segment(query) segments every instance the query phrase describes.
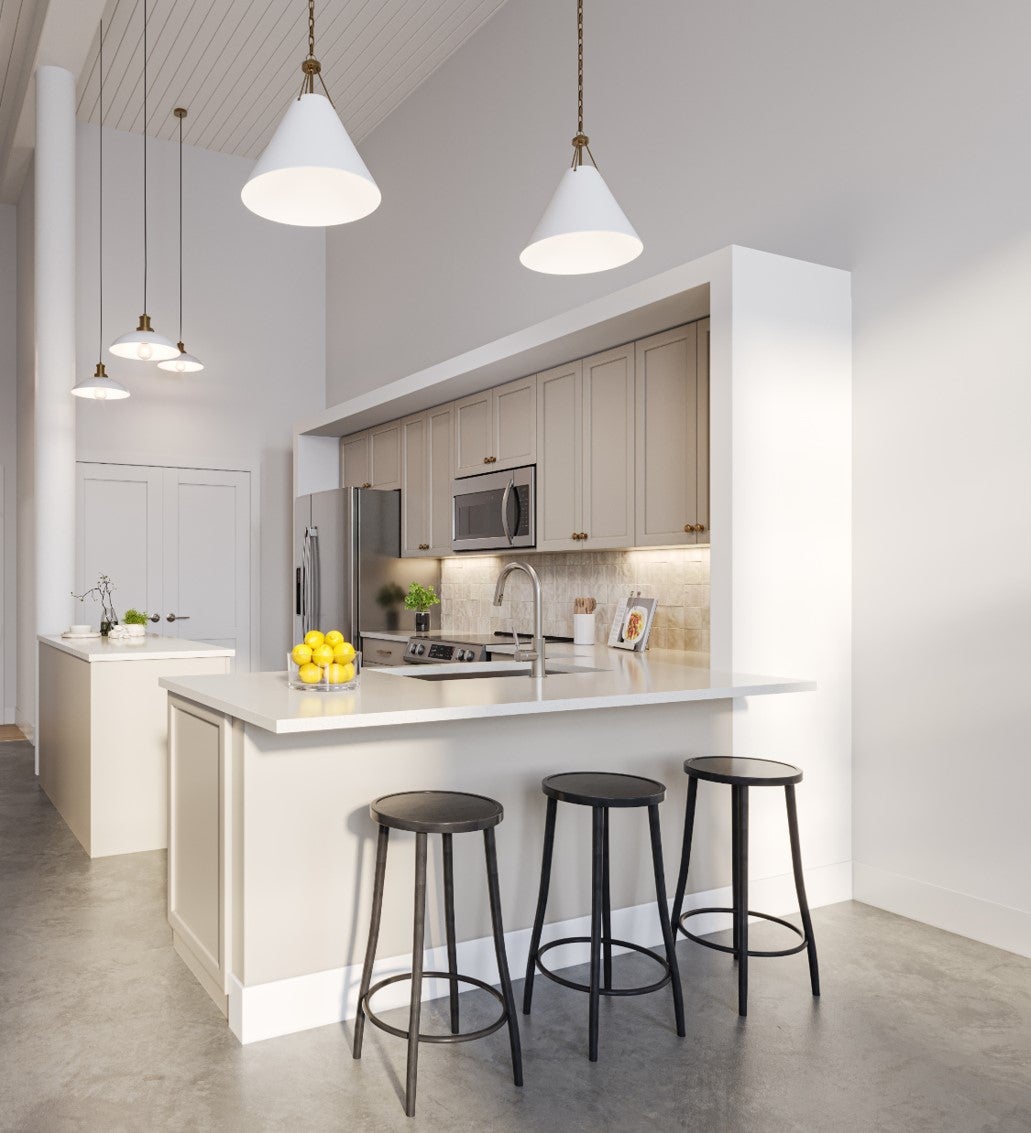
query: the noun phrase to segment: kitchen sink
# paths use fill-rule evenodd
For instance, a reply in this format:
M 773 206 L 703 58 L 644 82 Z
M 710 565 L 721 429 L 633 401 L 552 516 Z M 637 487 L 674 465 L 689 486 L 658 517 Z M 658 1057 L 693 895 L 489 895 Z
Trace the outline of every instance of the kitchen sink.
M 500 665 L 495 669 L 480 669 L 461 671 L 404 671 L 404 676 L 416 679 L 430 681 L 467 680 L 485 678 L 490 679 L 502 677 L 519 677 L 526 678 L 531 674 L 528 667 L 514 669 Z M 545 675 L 572 675 L 594 673 L 608 671 L 602 669 L 580 666 L 570 666 L 566 667 L 548 667 Z

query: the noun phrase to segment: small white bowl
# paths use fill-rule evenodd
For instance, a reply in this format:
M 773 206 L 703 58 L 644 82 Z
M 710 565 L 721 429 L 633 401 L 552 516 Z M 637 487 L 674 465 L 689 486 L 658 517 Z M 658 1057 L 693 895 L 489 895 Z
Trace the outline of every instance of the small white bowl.
M 91 624 L 72 624 L 67 632 L 73 635 L 80 636 L 88 635 L 94 633 Z

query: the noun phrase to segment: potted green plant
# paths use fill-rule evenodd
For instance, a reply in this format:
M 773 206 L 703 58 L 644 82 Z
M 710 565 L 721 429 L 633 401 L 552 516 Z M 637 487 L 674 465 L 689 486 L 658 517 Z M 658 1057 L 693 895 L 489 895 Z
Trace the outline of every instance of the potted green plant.
M 404 599 L 404 607 L 416 611 L 415 623 L 416 633 L 423 633 L 428 632 L 430 624 L 429 609 L 434 605 L 439 604 L 440 600 L 432 586 L 425 586 L 413 581 Z
M 148 617 L 146 613 L 132 608 L 125 611 L 122 620 L 122 624 L 128 629 L 130 637 L 141 637 L 145 636 Z
M 70 593 L 81 603 L 88 598 L 93 598 L 100 603 L 102 612 L 100 627 L 101 634 L 106 637 L 112 626 L 119 624 L 113 604 L 113 584 L 111 578 L 105 574 L 101 574 L 93 587 L 81 594 Z

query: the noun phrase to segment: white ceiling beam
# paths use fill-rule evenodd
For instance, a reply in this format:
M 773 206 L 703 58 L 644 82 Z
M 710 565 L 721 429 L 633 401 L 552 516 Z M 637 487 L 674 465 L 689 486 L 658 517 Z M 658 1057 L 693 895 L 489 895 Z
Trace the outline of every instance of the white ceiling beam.
M 32 79 L 38 67 L 48 64 L 64 68 L 77 78 L 86 60 L 96 35 L 97 27 L 105 6 L 105 0 L 49 0 L 38 7 L 30 44 L 34 45 L 31 65 L 23 69 L 19 77 L 18 89 L 14 93 L 16 110 L 0 148 L 0 200 L 10 203 L 16 202 L 35 146 L 35 84 Z

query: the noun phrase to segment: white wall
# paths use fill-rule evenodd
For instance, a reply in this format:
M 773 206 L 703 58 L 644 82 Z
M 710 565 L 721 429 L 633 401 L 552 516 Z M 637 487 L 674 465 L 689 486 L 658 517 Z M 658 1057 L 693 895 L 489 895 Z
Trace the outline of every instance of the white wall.
M 254 468 L 260 486 L 260 668 L 279 669 L 290 638 L 292 507 L 292 422 L 323 407 L 325 383 L 325 241 L 323 232 L 293 228 L 262 221 L 243 207 L 238 194 L 252 166 L 251 161 L 184 147 L 185 343 L 207 366 L 195 375 L 172 375 L 147 364 L 118 359 L 107 353 L 107 344 L 134 327 L 142 307 L 142 142 L 140 136 L 105 130 L 104 327 L 99 338 L 97 300 L 97 128 L 79 124 L 77 372 L 87 376 L 95 367 L 101 342 L 107 372 L 130 388 L 130 399 L 106 404 L 78 399 L 78 458 L 194 466 Z M 177 291 L 177 144 L 150 141 L 149 309 L 155 329 L 176 341 L 178 334 Z
M 16 646 L 17 420 L 17 216 L 14 205 L 0 204 L 0 474 L 0 524 L 0 669 L 0 723 L 13 723 L 15 711 Z
M 1025 142 L 1031 9 L 1016 0 L 999 0 L 972 21 L 967 3 L 834 5 L 808 0 L 776 4 L 595 1 L 587 9 L 586 126 L 603 172 L 646 243 L 641 258 L 618 272 L 579 279 L 546 278 L 524 270 L 516 258 L 568 159 L 575 122 L 575 31 L 571 5 L 523 0 L 506 5 L 364 143 L 363 152 L 385 195 L 376 214 L 328 235 L 328 402 L 333 403 L 724 245 L 736 243 L 848 269 L 854 274 L 855 853 L 857 890 L 864 898 L 1009 947 L 1031 948 L 1031 881 L 1027 874 L 1031 650 L 1031 531 L 1029 527 L 1031 362 L 1026 313 L 1031 307 L 1031 148 Z M 771 554 L 791 554 L 790 516 Z
M 34 255 L 34 164 L 31 164 L 20 194 L 17 210 L 17 547 L 16 573 L 17 621 L 16 722 L 27 736 L 33 736 L 35 723 L 36 683 L 35 647 L 36 625 L 35 595 L 34 424 L 35 398 Z

